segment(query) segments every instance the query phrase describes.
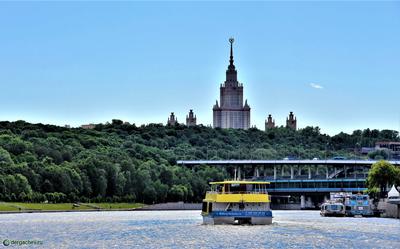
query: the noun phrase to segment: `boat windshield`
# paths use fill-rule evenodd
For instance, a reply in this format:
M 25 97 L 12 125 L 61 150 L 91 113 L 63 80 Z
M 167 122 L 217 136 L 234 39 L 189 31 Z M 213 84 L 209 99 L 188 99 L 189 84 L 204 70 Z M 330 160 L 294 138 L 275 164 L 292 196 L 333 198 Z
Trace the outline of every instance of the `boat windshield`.
M 330 208 L 332 210 L 341 210 L 342 208 L 342 206 L 338 205 L 331 205 Z
M 354 200 L 363 201 L 367 201 L 368 199 L 368 197 L 366 196 L 353 196 L 349 199 L 356 201 Z

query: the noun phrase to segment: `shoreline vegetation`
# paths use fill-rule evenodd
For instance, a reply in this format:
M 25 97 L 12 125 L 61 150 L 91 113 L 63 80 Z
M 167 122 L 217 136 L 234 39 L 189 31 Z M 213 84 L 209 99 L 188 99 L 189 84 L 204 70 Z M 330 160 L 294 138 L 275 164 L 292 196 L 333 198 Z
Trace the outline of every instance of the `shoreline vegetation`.
M 296 130 L 280 127 L 273 128 L 266 131 L 253 128 L 247 130 L 235 129 L 221 129 L 202 126 L 189 127 L 179 124 L 172 126 L 160 124 L 151 124 L 138 126 L 115 119 L 110 123 L 93 125 L 93 129 L 72 128 L 40 124 L 32 124 L 24 121 L 8 122 L 0 122 L 0 200 L 9 203 L 88 203 L 146 203 L 146 204 L 182 201 L 192 203 L 201 202 L 205 193 L 209 188 L 209 182 L 228 179 L 233 169 L 203 165 L 190 168 L 177 165 L 176 160 L 191 160 L 268 159 L 275 160 L 285 158 L 305 159 L 333 157 L 387 159 L 391 157 L 384 150 L 365 155 L 360 154 L 361 147 L 373 147 L 377 141 L 400 141 L 397 130 L 357 130 L 350 134 L 342 133 L 332 136 L 320 133 L 320 127 L 307 127 Z M 244 177 L 253 175 L 252 169 L 244 169 L 242 173 Z M 290 174 L 287 168 L 284 174 Z
M 52 212 L 70 212 L 93 211 L 129 211 L 143 208 L 145 205 L 141 203 L 33 203 L 11 202 L 0 202 L 0 214 L 9 213 L 29 213 Z

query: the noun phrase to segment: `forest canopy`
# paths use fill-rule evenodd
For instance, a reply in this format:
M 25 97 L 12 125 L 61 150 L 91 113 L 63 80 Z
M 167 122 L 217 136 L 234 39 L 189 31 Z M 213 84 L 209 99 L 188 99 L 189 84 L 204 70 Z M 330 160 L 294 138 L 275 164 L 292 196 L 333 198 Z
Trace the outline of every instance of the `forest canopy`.
M 319 127 L 308 127 L 296 130 L 280 127 L 264 131 L 253 128 L 248 130 L 218 129 L 203 126 L 187 127 L 182 125 L 172 126 L 165 126 L 161 124 L 151 124 L 138 127 L 118 120 L 113 120 L 111 124 L 97 124 L 94 129 L 66 128 L 52 125 L 32 124 L 23 121 L 9 122 L 0 122 L 0 200 L 5 201 L 58 202 L 119 201 L 154 203 L 169 201 L 199 202 L 208 188 L 208 182 L 228 178 L 227 172 L 220 168 L 203 166 L 192 169 L 176 165 L 176 160 L 214 159 L 281 159 L 287 157 L 293 157 L 301 159 L 326 158 L 341 156 L 352 158 L 360 156 L 358 152 L 361 147 L 373 147 L 377 141 L 399 141 L 398 132 L 390 130 L 357 130 L 350 134 L 342 133 L 332 136 L 321 134 Z

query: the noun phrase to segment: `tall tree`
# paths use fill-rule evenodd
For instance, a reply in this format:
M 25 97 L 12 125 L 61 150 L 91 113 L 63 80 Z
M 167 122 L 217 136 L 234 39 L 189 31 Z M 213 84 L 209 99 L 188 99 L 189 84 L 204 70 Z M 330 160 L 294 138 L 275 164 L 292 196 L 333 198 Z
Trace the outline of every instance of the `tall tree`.
M 367 180 L 367 184 L 368 188 L 378 187 L 380 189 L 381 197 L 383 197 L 386 195 L 388 187 L 395 183 L 395 181 L 397 173 L 397 169 L 393 165 L 386 161 L 382 160 L 373 164 L 369 172 Z

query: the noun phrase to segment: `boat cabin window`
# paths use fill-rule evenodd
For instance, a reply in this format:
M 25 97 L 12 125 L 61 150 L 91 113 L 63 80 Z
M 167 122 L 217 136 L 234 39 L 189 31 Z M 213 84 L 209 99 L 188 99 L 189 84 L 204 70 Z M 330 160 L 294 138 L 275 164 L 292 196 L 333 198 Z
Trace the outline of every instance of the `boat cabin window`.
M 330 209 L 333 210 L 341 210 L 341 207 L 338 205 L 331 205 Z
M 226 184 L 224 185 L 225 189 L 225 192 L 244 192 L 249 191 L 246 186 L 249 186 L 245 184 Z
M 212 192 L 225 193 L 237 193 L 256 192 L 266 193 L 266 188 L 265 184 L 252 184 L 244 183 L 246 184 L 240 183 L 226 183 L 220 185 L 216 184 L 211 186 L 211 190 Z
M 215 192 L 219 192 L 220 191 L 222 187 L 219 185 L 211 185 L 211 191 Z
M 350 200 L 355 201 L 367 201 L 368 199 L 368 197 L 364 195 L 365 196 L 352 196 L 351 195 Z

